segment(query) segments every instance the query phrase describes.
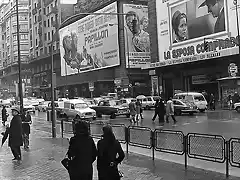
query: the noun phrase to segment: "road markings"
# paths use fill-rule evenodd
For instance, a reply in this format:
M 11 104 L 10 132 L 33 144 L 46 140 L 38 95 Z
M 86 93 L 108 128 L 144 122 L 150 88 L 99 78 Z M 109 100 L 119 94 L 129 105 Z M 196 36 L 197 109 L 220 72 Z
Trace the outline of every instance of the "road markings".
M 189 123 L 184 123 L 181 125 L 187 125 L 191 123 Z

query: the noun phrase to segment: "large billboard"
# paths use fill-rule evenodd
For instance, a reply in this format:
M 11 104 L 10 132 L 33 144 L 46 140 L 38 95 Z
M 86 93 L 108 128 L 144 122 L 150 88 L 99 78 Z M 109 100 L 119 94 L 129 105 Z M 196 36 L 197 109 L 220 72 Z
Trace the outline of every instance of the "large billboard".
M 158 37 L 159 62 L 153 63 L 149 67 L 159 67 L 202 60 L 203 60 L 226 56 L 237 54 L 238 50 L 237 40 L 238 32 L 236 17 L 236 6 L 235 4 L 236 0 L 156 0 L 157 17 Z M 209 42 L 209 48 L 205 51 L 204 44 L 204 40 Z
M 149 25 L 148 16 L 148 7 L 143 5 L 128 4 L 124 4 L 123 7 L 123 11 L 125 15 L 124 21 L 125 37 L 125 43 L 126 66 L 128 68 L 140 68 L 142 67 L 150 64 L 150 45 L 149 32 L 149 28 L 148 23 Z M 133 25 L 133 19 L 137 20 L 135 31 L 134 32 Z
M 119 51 L 118 36 L 118 25 L 117 27 L 118 20 L 116 15 L 109 13 L 117 13 L 117 3 L 115 2 L 111 4 L 96 12 L 101 14 L 89 15 L 59 30 L 60 36 L 60 43 L 61 65 L 61 76 L 64 76 L 79 73 L 111 67 L 115 66 L 120 65 Z

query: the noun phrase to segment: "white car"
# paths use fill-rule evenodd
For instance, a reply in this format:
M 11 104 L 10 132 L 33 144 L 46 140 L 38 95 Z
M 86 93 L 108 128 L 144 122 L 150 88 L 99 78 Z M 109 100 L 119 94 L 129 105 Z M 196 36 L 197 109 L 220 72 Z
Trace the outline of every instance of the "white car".
M 234 108 L 239 114 L 240 112 L 240 102 L 234 104 Z
M 44 102 L 40 102 L 39 105 L 35 108 L 40 112 L 46 112 L 48 107 L 50 106 L 51 101 L 42 101 Z
M 72 99 L 74 100 L 65 101 L 64 104 L 64 108 L 63 106 L 62 111 L 63 117 L 68 119 L 68 118 L 84 120 L 95 120 L 96 118 L 96 111 L 90 108 L 87 103 L 86 103 L 82 100 L 76 99 Z
M 148 110 L 149 110 L 154 107 L 155 103 L 155 101 L 153 97 L 152 96 L 148 96 L 148 97 L 142 99 L 142 108 Z

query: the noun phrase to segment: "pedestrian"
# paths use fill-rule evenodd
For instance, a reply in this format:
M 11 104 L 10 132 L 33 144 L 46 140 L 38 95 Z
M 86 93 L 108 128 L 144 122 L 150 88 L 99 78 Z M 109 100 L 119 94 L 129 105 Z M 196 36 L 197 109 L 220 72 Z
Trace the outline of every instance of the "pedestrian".
M 32 124 L 31 116 L 29 111 L 27 111 L 27 113 L 25 117 L 23 118 L 22 119 L 23 136 L 23 139 L 24 149 L 27 150 L 29 149 L 29 140 L 30 128 L 30 124 Z
M 136 120 L 138 123 L 139 119 L 140 117 L 141 119 L 141 114 L 140 116 L 141 112 L 141 104 L 140 99 L 137 99 L 136 106 Z
M 67 155 L 70 160 L 69 168 L 68 170 L 70 178 L 70 180 L 92 180 L 93 178 L 93 169 L 92 165 L 93 163 L 96 159 L 97 155 L 97 151 L 96 146 L 90 134 L 89 130 L 88 125 L 85 121 L 80 121 L 75 124 L 75 133 L 73 137 L 71 137 L 69 144 L 69 148 L 67 154 Z
M 142 105 L 142 101 L 140 101 L 140 115 L 141 119 L 145 119 L 143 117 L 143 110 Z
M 227 98 L 227 103 L 230 111 L 231 109 L 232 111 L 233 106 L 233 102 L 231 94 L 229 94 Z
M 210 106 L 210 110 L 215 110 L 215 98 L 213 94 L 211 93 L 209 102 Z
M 153 117 L 152 119 L 153 123 L 158 115 L 158 118 L 160 118 L 160 108 L 159 99 L 157 99 L 155 103 L 154 108 L 155 112 Z
M 120 143 L 116 139 L 114 134 L 110 125 L 107 125 L 103 127 L 103 139 L 99 140 L 97 145 L 98 153 L 97 164 L 98 176 L 99 180 L 120 180 L 120 177 L 118 169 L 118 164 L 120 164 L 123 160 L 125 156 Z
M 6 122 L 7 121 L 7 117 L 8 117 L 7 111 L 5 106 L 3 106 L 2 113 L 2 123 L 4 127 Z
M 167 102 L 166 107 L 166 122 L 169 123 L 169 116 L 171 116 L 174 122 L 174 124 L 177 122 L 174 115 L 174 107 L 172 99 L 172 98 L 171 96 Z
M 164 116 L 166 112 L 164 101 L 161 99 L 159 101 L 159 123 L 164 123 Z
M 24 145 L 23 144 L 22 133 L 22 121 L 20 115 L 20 111 L 17 107 L 12 109 L 12 115 L 13 117 L 10 123 L 9 132 L 9 140 L 8 144 L 11 149 L 12 153 L 14 157 L 13 161 L 14 160 L 21 160 L 21 151 L 20 146 Z
M 129 107 L 131 119 L 131 122 L 134 123 L 136 122 L 136 106 L 134 100 L 135 99 L 131 99 L 131 102 L 129 103 Z
M 239 102 L 240 98 L 238 94 L 238 92 L 235 92 L 232 98 L 233 102 L 234 105 L 236 103 Z

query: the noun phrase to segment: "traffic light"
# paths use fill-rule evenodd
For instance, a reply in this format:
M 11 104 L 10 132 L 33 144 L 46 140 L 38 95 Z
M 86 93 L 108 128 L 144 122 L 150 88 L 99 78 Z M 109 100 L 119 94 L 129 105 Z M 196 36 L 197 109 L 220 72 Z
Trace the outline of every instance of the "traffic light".
M 204 49 L 206 52 L 209 48 L 209 45 L 207 41 L 204 40 Z
M 133 28 L 133 33 L 136 34 L 138 33 L 137 20 L 135 19 L 132 20 Z

